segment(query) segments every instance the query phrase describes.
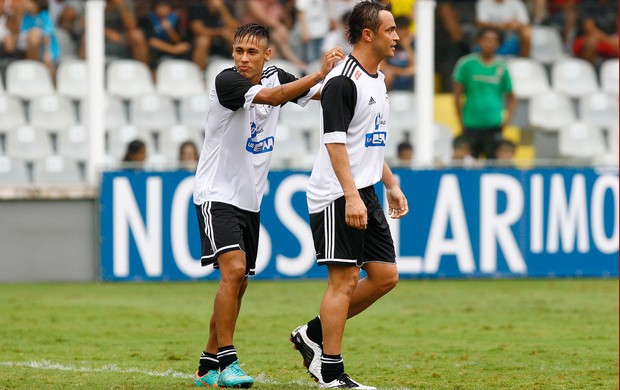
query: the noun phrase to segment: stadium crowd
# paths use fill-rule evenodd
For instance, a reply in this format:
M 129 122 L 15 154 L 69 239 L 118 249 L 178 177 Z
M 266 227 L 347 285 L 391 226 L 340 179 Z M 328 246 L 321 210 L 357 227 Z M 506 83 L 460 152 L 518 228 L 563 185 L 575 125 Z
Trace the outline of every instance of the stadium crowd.
M 280 59 L 289 66 L 288 71 L 300 76 L 318 67 L 321 55 L 326 49 L 338 45 L 349 51 L 343 25 L 356 0 L 105 0 L 105 51 L 108 68 L 117 60 L 130 60 L 146 65 L 150 71 L 151 83 L 158 89 L 164 63 L 171 59 L 192 62 L 200 73 L 200 84 L 209 83 L 210 67 L 223 58 L 230 60 L 232 37 L 237 25 L 254 21 L 269 27 L 274 45 L 274 60 Z M 610 73 L 617 85 L 617 62 L 609 71 L 609 59 L 618 59 L 618 2 L 609 0 L 439 0 L 436 7 L 435 40 L 435 66 L 437 78 L 437 92 L 453 92 L 453 70 L 461 57 L 480 51 L 476 33 L 485 27 L 500 31 L 500 43 L 496 55 L 502 60 L 534 58 L 534 66 L 542 65 L 546 76 L 553 82 L 553 65 L 566 57 L 585 60 L 595 73 L 596 89 L 587 93 L 603 91 L 617 107 L 617 86 L 610 95 L 603 85 L 604 74 Z M 49 73 L 52 93 L 63 94 L 59 85 L 62 65 L 85 58 L 85 2 L 77 0 L 0 0 L 0 95 L 11 95 L 10 64 L 24 60 L 43 62 Z M 384 61 L 380 67 L 386 75 L 386 83 L 390 91 L 411 91 L 415 84 L 415 0 L 391 0 L 400 39 L 395 56 Z M 131 96 L 118 96 L 125 100 L 126 122 L 132 123 Z M 166 137 L 146 143 L 147 148 L 160 151 L 160 144 Z M 31 122 L 34 105 L 25 106 L 25 123 Z M 181 118 L 179 96 L 173 96 L 177 118 Z M 528 100 L 535 97 L 517 93 L 520 87 L 514 86 L 517 99 Z M 514 67 L 508 66 L 514 85 L 523 79 L 513 74 Z M 396 157 L 396 145 L 402 141 L 413 141 L 409 138 L 395 141 L 390 156 Z M 603 137 L 612 138 L 614 131 L 610 123 Z M 582 97 L 568 94 L 573 100 L 573 110 Z M 4 125 L 0 123 L 0 132 L 9 131 L 6 120 Z M 78 108 L 75 122 L 79 123 L 82 110 Z M 34 97 L 13 94 L 24 101 Z M 0 138 L 3 153 L 8 142 Z M 187 138 L 200 144 L 200 136 Z M 555 58 L 547 58 L 554 50 L 559 51 Z M 519 126 L 519 109 L 514 122 Z M 108 80 L 108 93 L 114 95 Z M 177 139 L 176 150 L 183 140 Z M 57 150 L 55 139 L 51 149 Z M 562 90 L 551 84 L 552 90 Z

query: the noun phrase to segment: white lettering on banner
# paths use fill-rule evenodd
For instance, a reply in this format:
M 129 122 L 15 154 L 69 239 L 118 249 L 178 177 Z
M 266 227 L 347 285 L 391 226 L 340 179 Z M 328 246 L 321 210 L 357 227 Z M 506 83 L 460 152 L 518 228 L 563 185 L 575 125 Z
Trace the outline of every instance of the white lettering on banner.
M 592 234 L 595 246 L 603 253 L 608 254 L 617 253 L 619 249 L 619 193 L 618 176 L 605 175 L 598 178 L 594 185 L 592 190 L 591 207 L 591 214 Z M 611 190 L 613 198 L 613 231 L 611 237 L 607 237 L 605 230 L 605 212 L 604 201 L 607 190 Z
M 162 180 L 158 177 L 148 177 L 146 185 L 146 224 L 142 218 L 129 179 L 125 177 L 118 177 L 113 180 L 113 272 L 115 277 L 129 277 L 129 229 L 132 233 L 147 276 L 152 277 L 159 277 L 162 273 Z
M 194 210 L 188 211 L 188 203 L 192 201 L 193 191 L 194 177 L 188 177 L 181 182 L 177 187 L 174 194 L 172 203 L 170 219 L 171 223 L 170 229 L 172 254 L 175 262 L 181 272 L 191 278 L 198 278 L 206 276 L 213 272 L 213 266 L 202 267 L 200 258 L 194 259 L 191 254 L 188 239 L 188 212 L 196 218 Z
M 441 257 L 445 255 L 455 255 L 460 273 L 474 273 L 475 267 L 473 253 L 458 180 L 457 175 L 447 174 L 441 177 L 425 253 L 424 272 L 429 273 L 436 273 L 439 268 Z M 449 240 L 446 236 L 449 222 L 450 224 L 453 238 Z
M 538 174 L 532 174 L 530 181 L 530 249 L 532 253 L 542 253 L 544 248 L 543 241 L 543 214 L 544 216 L 543 207 L 543 184 L 544 184 L 542 175 Z
M 293 195 L 298 192 L 306 192 L 309 177 L 307 175 L 297 174 L 288 177 L 280 183 L 276 192 L 275 199 L 275 210 L 278 218 L 282 223 L 296 238 L 300 244 L 301 248 L 299 255 L 297 257 L 291 258 L 278 254 L 276 257 L 276 270 L 284 275 L 291 276 L 298 276 L 307 272 L 315 263 L 316 256 L 312 239 L 312 233 L 309 224 L 297 214 L 292 204 Z
M 524 195 L 520 182 L 512 176 L 501 174 L 481 174 L 480 215 L 480 271 L 486 273 L 497 272 L 497 246 L 501 248 L 510 271 L 517 273 L 525 273 L 527 269 L 524 259 L 510 227 L 521 219 L 524 206 Z M 506 193 L 506 210 L 500 215 L 497 211 L 497 198 L 500 191 Z
M 585 179 L 583 175 L 577 174 L 573 176 L 570 195 L 569 199 L 567 199 L 565 182 L 562 174 L 553 174 L 551 178 L 547 239 L 547 251 L 550 253 L 557 253 L 559 248 L 559 241 L 561 236 L 562 244 L 562 249 L 564 253 L 570 253 L 574 251 L 575 237 L 577 240 L 577 248 L 580 253 L 586 253 L 590 250 L 588 231 L 587 205 L 586 198 Z

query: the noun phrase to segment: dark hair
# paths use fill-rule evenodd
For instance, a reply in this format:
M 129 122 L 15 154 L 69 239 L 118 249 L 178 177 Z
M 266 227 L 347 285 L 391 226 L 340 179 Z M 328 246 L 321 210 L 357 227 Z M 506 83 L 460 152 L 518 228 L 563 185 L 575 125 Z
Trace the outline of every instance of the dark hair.
M 348 41 L 352 46 L 361 39 L 362 31 L 367 28 L 376 33 L 377 33 L 381 22 L 379 15 L 381 11 L 391 11 L 391 4 L 385 5 L 385 6 L 378 2 L 370 0 L 364 0 L 355 5 L 348 20 L 346 29 Z
M 471 142 L 469 138 L 464 135 L 459 135 L 453 139 L 452 144 L 453 149 L 464 146 L 468 146 L 471 147 Z
M 140 139 L 136 139 L 132 141 L 127 145 L 126 152 L 124 156 L 123 161 L 132 161 L 131 156 L 141 151 L 146 148 L 146 144 L 141 140 Z
M 497 37 L 501 44 L 502 38 L 502 34 L 498 29 L 490 27 L 482 27 L 478 32 L 476 36 L 477 41 L 478 40 L 485 34 L 489 32 L 495 33 Z
M 399 156 L 403 151 L 408 150 L 412 150 L 413 152 L 413 145 L 407 141 L 403 141 L 397 145 L 397 152 Z
M 179 158 L 181 157 L 183 150 L 186 147 L 192 147 L 196 154 L 196 157 L 198 157 L 198 150 L 197 146 L 193 141 L 189 140 L 187 140 L 180 144 L 179 149 Z
M 411 23 L 411 20 L 408 16 L 402 15 L 400 16 L 395 17 L 395 24 L 397 28 L 407 28 L 409 27 Z
M 516 151 L 516 145 L 512 141 L 505 139 L 501 139 L 503 140 L 499 141 L 496 147 L 496 150 L 500 148 L 501 147 L 507 147 L 514 151 L 515 149 Z
M 266 39 L 269 44 L 270 40 L 270 33 L 269 29 L 261 25 L 254 23 L 250 23 L 239 26 L 236 30 L 233 41 L 237 41 L 241 40 L 247 36 L 256 38 L 261 39 Z

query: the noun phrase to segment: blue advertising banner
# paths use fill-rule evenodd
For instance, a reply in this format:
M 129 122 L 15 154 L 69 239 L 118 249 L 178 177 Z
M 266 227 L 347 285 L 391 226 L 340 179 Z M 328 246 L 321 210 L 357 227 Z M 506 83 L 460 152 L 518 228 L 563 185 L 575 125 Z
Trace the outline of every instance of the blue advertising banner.
M 409 201 L 410 213 L 401 220 L 389 220 L 396 248 L 400 277 L 618 276 L 619 211 L 618 170 L 585 168 L 545 168 L 526 170 L 499 168 L 480 170 L 455 169 L 433 170 L 394 170 Z M 165 280 L 218 279 L 218 271 L 200 265 L 200 239 L 196 214 L 192 201 L 193 175 L 187 171 L 155 172 L 124 170 L 104 173 L 100 193 L 101 275 L 103 280 Z M 325 268 L 316 265 L 305 195 L 309 172 L 275 171 L 269 174 L 269 190 L 263 200 L 261 211 L 261 234 L 256 279 L 322 278 L 327 275 Z M 376 191 L 383 197 L 383 188 L 379 184 Z

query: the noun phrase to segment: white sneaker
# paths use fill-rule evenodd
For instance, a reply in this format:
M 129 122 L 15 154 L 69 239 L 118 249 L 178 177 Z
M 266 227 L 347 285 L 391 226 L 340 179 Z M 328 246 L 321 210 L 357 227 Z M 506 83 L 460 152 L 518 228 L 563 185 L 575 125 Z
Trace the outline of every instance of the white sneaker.
M 322 347 L 310 339 L 307 334 L 308 325 L 304 324 L 294 329 L 291 333 L 290 341 L 294 344 L 296 350 L 298 350 L 302 356 L 304 361 L 304 365 L 307 369 L 308 372 L 317 382 L 322 383 L 321 368 L 321 363 Z
M 374 387 L 361 384 L 353 380 L 345 373 L 343 373 L 336 379 L 328 383 L 320 382 L 320 388 L 350 388 L 368 390 L 376 390 L 376 388 Z

